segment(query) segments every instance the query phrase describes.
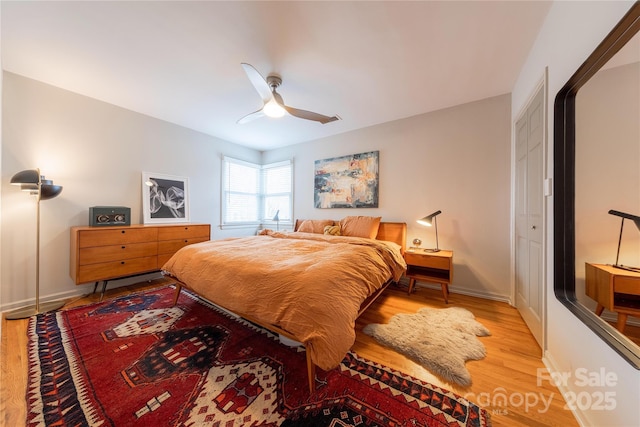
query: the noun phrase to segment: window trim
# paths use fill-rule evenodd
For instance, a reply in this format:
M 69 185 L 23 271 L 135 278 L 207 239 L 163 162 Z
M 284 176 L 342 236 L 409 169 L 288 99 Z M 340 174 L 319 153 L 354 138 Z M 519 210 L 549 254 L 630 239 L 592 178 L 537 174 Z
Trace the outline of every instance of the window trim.
M 222 156 L 221 163 L 221 187 L 220 220 L 219 229 L 237 229 L 262 228 L 274 226 L 276 223 L 271 219 L 266 217 L 265 210 L 265 197 L 266 193 L 264 176 L 265 177 L 265 169 L 275 168 L 289 165 L 291 169 L 291 178 L 290 192 L 286 193 L 278 193 L 270 194 L 270 196 L 279 195 L 289 195 L 289 207 L 291 214 L 291 219 L 278 222 L 281 227 L 292 226 L 293 222 L 294 172 L 294 164 L 293 159 L 284 160 L 267 164 L 259 164 L 227 156 Z M 229 222 L 225 222 L 227 205 L 227 190 L 226 163 L 232 163 L 258 169 L 259 173 L 258 216 L 257 221 Z

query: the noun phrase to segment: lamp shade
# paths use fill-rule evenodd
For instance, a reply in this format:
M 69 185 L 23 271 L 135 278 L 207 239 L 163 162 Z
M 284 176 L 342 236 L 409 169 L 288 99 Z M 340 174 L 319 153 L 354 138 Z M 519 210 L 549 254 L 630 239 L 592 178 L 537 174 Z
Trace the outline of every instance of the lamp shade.
M 640 229 L 640 216 L 635 215 L 622 212 L 614 210 L 609 210 L 608 213 L 612 215 L 632 220 L 638 229 L 639 231 Z
M 42 184 L 41 187 L 41 193 L 40 198 L 43 200 L 51 199 L 56 197 L 57 196 L 61 193 L 63 187 L 58 185 L 48 184 Z
M 442 213 L 441 210 L 439 210 L 418 220 L 416 221 L 420 224 L 426 226 L 432 226 L 433 220 L 436 216 Z
M 275 221 L 279 221 L 279 211 L 278 209 L 272 220 Z
M 10 183 L 15 185 L 28 184 L 38 184 L 40 177 L 40 173 L 36 168 L 31 170 L 24 170 L 15 174 L 11 179 Z

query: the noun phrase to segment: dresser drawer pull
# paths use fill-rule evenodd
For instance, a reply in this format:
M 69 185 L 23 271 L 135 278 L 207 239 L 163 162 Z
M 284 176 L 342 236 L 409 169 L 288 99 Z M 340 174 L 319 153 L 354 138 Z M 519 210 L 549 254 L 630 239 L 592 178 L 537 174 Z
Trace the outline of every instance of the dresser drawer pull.
M 121 246 L 122 249 L 126 249 L 126 246 Z
M 121 265 L 124 265 L 125 263 L 125 261 L 121 261 Z
M 127 232 L 124 230 L 122 230 L 121 233 L 124 234 Z

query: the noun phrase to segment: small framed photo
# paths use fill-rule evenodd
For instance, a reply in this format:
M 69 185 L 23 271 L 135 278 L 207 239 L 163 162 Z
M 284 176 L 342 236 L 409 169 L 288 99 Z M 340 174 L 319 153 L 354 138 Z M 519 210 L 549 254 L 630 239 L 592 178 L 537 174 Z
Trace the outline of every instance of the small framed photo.
M 146 172 L 142 172 L 143 224 L 168 223 L 180 223 L 189 222 L 188 178 L 184 177 Z

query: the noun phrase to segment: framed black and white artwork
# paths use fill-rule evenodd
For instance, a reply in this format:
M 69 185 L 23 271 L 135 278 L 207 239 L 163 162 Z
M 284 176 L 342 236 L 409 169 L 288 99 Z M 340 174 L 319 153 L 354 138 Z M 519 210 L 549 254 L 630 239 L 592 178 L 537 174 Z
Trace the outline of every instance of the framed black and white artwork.
M 184 177 L 161 174 L 157 173 L 143 172 L 142 177 L 143 219 L 144 224 L 167 223 L 180 223 L 189 222 L 188 178 Z

